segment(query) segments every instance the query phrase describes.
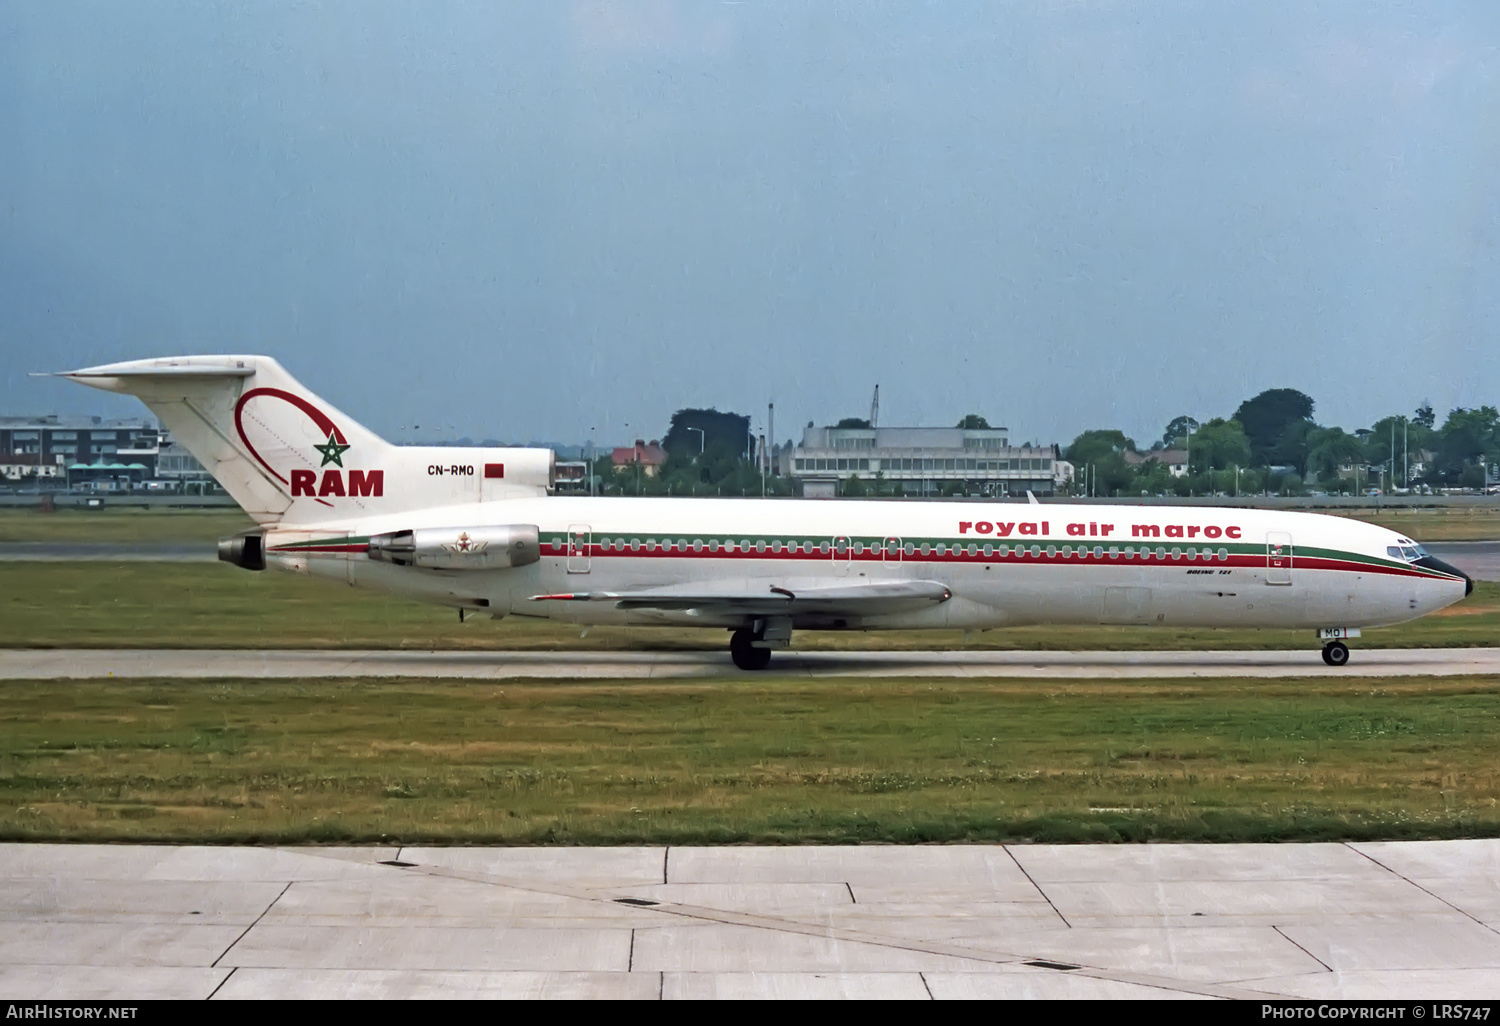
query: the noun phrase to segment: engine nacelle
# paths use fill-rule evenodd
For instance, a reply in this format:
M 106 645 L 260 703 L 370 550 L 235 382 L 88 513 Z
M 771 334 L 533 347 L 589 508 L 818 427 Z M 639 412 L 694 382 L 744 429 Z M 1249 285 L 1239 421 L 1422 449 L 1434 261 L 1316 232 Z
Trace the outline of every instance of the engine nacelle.
M 242 568 L 257 571 L 265 570 L 267 565 L 265 556 L 264 535 L 256 530 L 222 539 L 218 542 L 218 559 Z
M 540 559 L 539 530 L 536 525 L 507 525 L 469 528 L 427 528 L 386 533 L 369 537 L 368 558 L 398 565 L 451 570 L 478 570 L 525 566 Z

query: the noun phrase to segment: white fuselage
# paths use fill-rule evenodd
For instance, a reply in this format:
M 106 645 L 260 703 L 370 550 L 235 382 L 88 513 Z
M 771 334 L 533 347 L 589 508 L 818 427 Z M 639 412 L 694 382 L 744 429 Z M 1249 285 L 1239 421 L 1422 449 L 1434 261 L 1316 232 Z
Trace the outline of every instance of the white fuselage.
M 615 603 L 566 599 L 562 596 L 711 582 L 789 588 L 881 581 L 936 581 L 952 590 L 951 600 L 910 612 L 798 619 L 797 627 L 981 629 L 1023 624 L 1141 624 L 1208 627 L 1371 627 L 1413 619 L 1463 598 L 1467 583 L 1461 576 L 1413 563 L 1410 540 L 1371 524 L 1318 514 L 1231 508 L 957 502 L 539 497 L 468 503 L 301 527 L 282 523 L 265 536 L 270 564 L 458 608 L 592 624 L 682 624 L 736 628 L 744 619 L 720 610 L 619 609 Z M 502 569 L 426 569 L 371 560 L 363 547 L 371 534 L 425 528 L 475 528 L 524 524 L 539 528 L 541 559 L 529 565 Z

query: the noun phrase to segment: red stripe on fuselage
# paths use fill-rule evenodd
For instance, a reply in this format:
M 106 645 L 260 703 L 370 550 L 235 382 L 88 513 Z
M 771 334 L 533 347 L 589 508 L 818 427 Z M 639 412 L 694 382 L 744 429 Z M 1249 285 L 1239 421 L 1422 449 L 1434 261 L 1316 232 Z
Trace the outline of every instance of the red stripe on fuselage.
M 1217 569 L 1267 569 L 1266 556 L 1262 554 L 1233 554 L 1223 561 L 1217 557 L 1193 559 L 1172 556 L 1143 558 L 1075 553 L 1070 556 L 1047 554 L 1043 545 L 1041 554 L 1031 555 L 1030 546 L 1015 546 L 1015 554 L 1006 556 L 960 553 L 904 553 L 898 558 L 889 558 L 879 551 L 836 555 L 830 552 L 761 552 L 721 549 L 717 552 L 670 549 L 662 547 L 618 550 L 595 544 L 569 551 L 566 543 L 552 543 L 552 557 L 591 558 L 759 560 L 880 563 L 885 564 L 916 563 L 1062 565 L 1091 565 Z M 1415 568 L 1293 554 L 1291 569 L 1373 573 L 1433 580 L 1459 580 L 1452 577 Z

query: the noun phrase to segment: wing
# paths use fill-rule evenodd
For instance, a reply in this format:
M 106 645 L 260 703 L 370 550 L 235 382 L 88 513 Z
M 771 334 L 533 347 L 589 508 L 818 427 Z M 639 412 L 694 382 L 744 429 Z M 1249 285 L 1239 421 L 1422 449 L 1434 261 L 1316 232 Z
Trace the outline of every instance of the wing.
M 566 593 L 534 596 L 531 601 L 567 601 L 610 602 L 622 610 L 698 611 L 703 615 L 730 614 L 753 616 L 798 616 L 805 615 L 863 617 L 908 612 L 947 601 L 953 595 L 946 585 L 929 581 L 886 581 L 788 587 L 751 582 L 737 582 L 720 585 L 701 583 L 628 591 Z

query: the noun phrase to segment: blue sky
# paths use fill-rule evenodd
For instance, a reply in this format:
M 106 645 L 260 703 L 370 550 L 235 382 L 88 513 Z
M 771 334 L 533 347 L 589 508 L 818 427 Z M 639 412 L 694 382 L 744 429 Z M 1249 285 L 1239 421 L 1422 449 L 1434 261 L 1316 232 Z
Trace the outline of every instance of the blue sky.
M 133 413 L 137 406 L 25 373 L 178 352 L 266 352 L 351 415 L 383 434 L 613 441 L 661 434 L 674 408 L 708 404 L 762 418 L 774 399 L 779 436 L 865 410 L 878 381 L 884 424 L 949 424 L 971 410 L 1012 428 L 1018 440 L 1067 441 L 1085 427 L 1119 427 L 1146 443 L 1176 414 L 1221 415 L 1264 387 L 1296 386 L 1317 399 L 1319 420 L 1354 428 L 1429 398 L 1437 408 L 1500 402 L 1498 9 L 1492 4 L 1066 2 L 949 4 L 797 3 L 54 3 L 0 5 L 0 411 Z

